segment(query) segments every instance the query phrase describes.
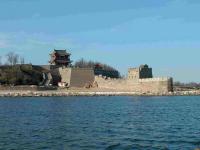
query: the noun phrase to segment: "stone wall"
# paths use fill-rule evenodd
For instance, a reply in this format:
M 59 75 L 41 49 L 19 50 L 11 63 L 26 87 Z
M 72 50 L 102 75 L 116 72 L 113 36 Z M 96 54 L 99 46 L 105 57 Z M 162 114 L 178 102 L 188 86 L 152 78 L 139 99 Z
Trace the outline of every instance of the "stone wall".
M 67 83 L 68 86 L 73 87 L 83 87 L 87 85 L 87 84 L 91 84 L 92 85 L 94 81 L 94 70 L 89 68 L 61 68 L 63 67 L 59 68 L 59 73 L 61 78 L 61 82 L 63 82 Z
M 130 68 L 128 71 L 128 79 L 131 80 L 137 81 L 140 77 L 140 75 L 139 77 L 140 72 L 139 68 Z
M 139 85 L 140 85 L 139 87 L 142 93 L 143 92 L 151 92 L 156 93 L 171 92 L 173 91 L 173 83 L 172 78 L 149 78 L 147 79 L 139 79 Z
M 61 68 L 63 67 L 59 68 L 59 73 L 61 77 L 61 82 L 66 83 L 66 85 L 70 85 L 71 77 L 71 68 Z
M 126 91 L 130 89 L 129 88 L 127 85 L 127 80 L 123 79 L 105 78 L 107 77 L 101 76 L 95 76 L 95 81 L 98 85 L 99 88 L 110 89 L 116 90 L 115 89 Z
M 87 85 L 91 85 L 94 83 L 100 88 L 111 90 L 132 92 L 149 93 L 163 93 L 173 91 L 173 83 L 172 78 L 148 78 L 140 79 L 139 77 L 140 69 L 136 68 L 133 68 L 129 70 L 128 76 L 126 79 L 122 79 L 118 78 L 118 79 L 113 78 L 109 78 L 101 75 L 99 76 L 95 76 L 94 69 L 88 68 L 69 68 L 61 67 L 56 69 L 50 70 L 55 82 L 56 81 L 65 83 L 70 87 L 86 87 Z M 151 68 L 146 68 L 149 69 L 149 74 L 146 74 L 151 76 L 152 72 Z
M 89 68 L 71 68 L 71 75 L 70 86 L 73 87 L 83 87 L 87 85 L 85 84 L 93 84 L 94 80 L 94 70 Z
M 128 79 L 115 79 L 105 78 L 101 76 L 97 76 L 96 75 L 95 80 L 97 83 L 99 88 L 111 89 L 121 91 L 130 91 L 144 93 L 142 92 L 149 93 L 163 93 L 173 91 L 173 83 L 172 78 L 154 78 L 144 79 L 140 79 L 137 81 L 132 80 Z

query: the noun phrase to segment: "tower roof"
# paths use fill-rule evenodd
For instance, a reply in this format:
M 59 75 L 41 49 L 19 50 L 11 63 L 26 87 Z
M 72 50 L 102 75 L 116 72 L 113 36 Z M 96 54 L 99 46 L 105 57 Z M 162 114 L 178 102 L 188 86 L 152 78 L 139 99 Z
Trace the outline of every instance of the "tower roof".
M 70 54 L 69 52 L 68 54 L 66 50 L 57 50 L 53 49 L 55 50 L 53 51 L 59 55 L 70 55 Z

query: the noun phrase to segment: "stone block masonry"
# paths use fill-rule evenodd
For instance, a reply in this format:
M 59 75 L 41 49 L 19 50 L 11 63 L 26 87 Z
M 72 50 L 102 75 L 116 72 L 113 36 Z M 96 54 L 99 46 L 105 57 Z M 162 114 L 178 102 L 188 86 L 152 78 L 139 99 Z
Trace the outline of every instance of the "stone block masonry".
M 89 84 L 91 84 L 92 85 L 94 81 L 94 70 L 89 68 L 72 68 L 71 71 L 71 75 L 70 86 L 75 87 L 84 87 L 88 85 Z
M 173 92 L 173 79 L 171 78 L 148 78 L 146 79 L 139 79 L 139 86 L 138 88 L 142 91 L 140 92 L 145 92 L 150 93 L 148 92 L 158 93 Z
M 172 78 L 152 78 L 140 79 L 137 81 L 126 79 L 108 79 L 101 76 L 96 76 L 95 78 L 95 82 L 97 82 L 99 88 L 116 90 L 117 91 L 127 91 L 131 92 L 148 93 L 161 93 L 172 92 L 173 90 L 173 83 Z
M 59 73 L 61 77 L 61 82 L 63 82 L 67 84 L 68 86 L 73 87 L 84 87 L 89 84 L 91 84 L 91 86 L 94 82 L 94 70 L 90 68 L 61 68 L 63 67 L 59 68 Z

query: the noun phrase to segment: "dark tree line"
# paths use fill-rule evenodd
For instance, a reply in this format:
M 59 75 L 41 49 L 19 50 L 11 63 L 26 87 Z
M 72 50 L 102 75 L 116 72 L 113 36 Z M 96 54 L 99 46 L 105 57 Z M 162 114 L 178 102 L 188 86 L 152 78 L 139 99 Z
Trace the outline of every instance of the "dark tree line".
M 98 62 L 92 61 L 87 61 L 82 58 L 82 59 L 79 60 L 75 62 L 74 67 L 83 68 L 89 68 L 100 69 L 113 71 L 117 71 L 118 70 L 106 64 Z
M 200 83 L 192 82 L 188 83 L 174 82 L 174 86 L 179 87 L 185 88 L 183 87 L 187 88 L 200 88 Z
M 119 71 L 116 69 L 106 64 L 98 62 L 92 61 L 87 61 L 82 58 L 82 59 L 79 60 L 75 62 L 74 67 L 83 68 L 93 68 L 94 70 L 95 75 L 102 75 L 108 77 L 115 78 L 119 78 L 121 77 Z

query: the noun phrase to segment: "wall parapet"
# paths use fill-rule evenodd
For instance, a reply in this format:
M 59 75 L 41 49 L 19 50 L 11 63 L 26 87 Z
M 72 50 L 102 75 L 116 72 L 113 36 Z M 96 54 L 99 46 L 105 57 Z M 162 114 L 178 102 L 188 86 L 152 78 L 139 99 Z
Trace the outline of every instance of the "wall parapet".
M 148 82 L 161 81 L 168 81 L 172 79 L 171 77 L 159 77 L 157 78 L 151 78 L 139 79 L 139 82 Z
M 74 67 L 70 69 L 77 70 L 95 70 L 92 68 L 82 68 Z
M 98 80 L 112 81 L 118 81 L 125 80 L 127 79 L 116 78 L 112 78 L 100 75 L 95 75 L 95 79 Z

